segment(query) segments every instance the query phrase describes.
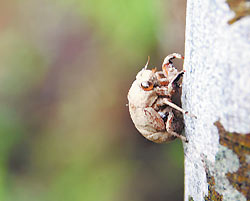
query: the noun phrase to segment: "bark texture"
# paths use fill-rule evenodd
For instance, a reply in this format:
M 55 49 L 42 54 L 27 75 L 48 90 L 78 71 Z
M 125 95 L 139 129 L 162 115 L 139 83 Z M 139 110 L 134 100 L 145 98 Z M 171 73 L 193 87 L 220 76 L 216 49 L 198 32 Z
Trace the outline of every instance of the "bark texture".
M 250 17 L 244 17 L 240 19 L 232 24 L 227 23 L 234 18 L 235 14 L 224 0 L 187 0 L 187 7 L 185 58 L 184 68 L 186 72 L 183 79 L 182 100 L 182 107 L 187 110 L 196 115 L 197 119 L 185 116 L 185 130 L 189 143 L 184 144 L 185 158 L 185 201 L 191 200 L 198 201 L 206 200 L 243 201 L 250 200 L 250 133 L 250 21 Z

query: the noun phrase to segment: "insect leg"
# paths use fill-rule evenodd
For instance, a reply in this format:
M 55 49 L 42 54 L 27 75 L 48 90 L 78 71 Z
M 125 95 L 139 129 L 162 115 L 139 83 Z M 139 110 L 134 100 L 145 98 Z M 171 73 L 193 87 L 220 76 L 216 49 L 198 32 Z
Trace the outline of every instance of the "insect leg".
M 178 72 L 174 78 L 170 81 L 170 84 L 177 83 L 179 80 L 183 75 L 185 71 L 183 70 L 179 72 Z
M 170 97 L 171 95 L 171 90 L 170 92 L 168 86 L 162 86 L 160 87 L 156 87 L 155 90 L 158 96 L 166 96 Z
M 180 59 L 184 59 L 184 57 L 177 53 L 172 53 L 174 54 L 171 54 L 166 57 L 165 58 L 162 65 L 162 70 L 165 74 L 166 78 L 168 75 L 168 69 L 173 67 L 173 65 L 172 60 L 176 58 Z
M 171 111 L 170 110 L 166 124 L 166 128 L 167 132 L 171 134 L 171 135 L 176 137 L 182 140 L 183 141 L 188 142 L 187 138 L 186 137 L 179 134 L 175 132 L 171 129 L 171 124 L 173 120 L 174 116 L 173 112 Z
M 164 105 L 164 104 L 168 105 L 174 109 L 175 109 L 183 113 L 184 114 L 188 115 L 192 117 L 197 118 L 196 116 L 192 114 L 187 111 L 184 110 L 175 104 L 170 101 L 166 98 L 160 98 L 162 99 L 157 99 L 159 100 L 155 103 L 158 105 Z
M 160 132 L 154 133 L 153 134 L 146 136 L 146 138 L 156 143 L 162 143 L 171 141 L 175 139 L 176 139 L 177 136 L 172 135 L 169 133 L 165 131 Z
M 156 76 L 158 81 L 159 81 L 160 86 L 165 86 L 169 84 L 169 79 L 165 77 L 164 73 L 161 71 L 159 71 L 155 73 Z
M 185 71 L 183 70 L 179 72 L 172 78 L 173 79 L 169 82 L 168 87 L 168 91 L 173 91 L 173 87 L 174 88 L 178 87 L 178 83 L 177 83 L 179 80 L 183 75 Z

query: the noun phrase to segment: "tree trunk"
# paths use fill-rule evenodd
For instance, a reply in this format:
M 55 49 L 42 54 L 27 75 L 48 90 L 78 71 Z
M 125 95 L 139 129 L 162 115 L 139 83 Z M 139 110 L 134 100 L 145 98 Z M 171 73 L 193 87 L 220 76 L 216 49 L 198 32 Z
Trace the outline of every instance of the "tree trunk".
M 189 111 L 197 116 L 197 119 L 187 116 L 185 118 L 185 130 L 189 143 L 184 144 L 185 158 L 185 201 L 194 200 L 194 201 L 211 200 L 228 200 L 237 201 L 250 200 L 250 98 L 250 17 L 239 16 L 240 9 L 247 7 L 249 13 L 247 2 L 241 1 L 241 6 L 237 11 L 238 1 L 228 0 L 229 3 L 219 0 L 187 0 L 187 7 L 186 35 L 185 54 L 185 59 L 184 68 L 186 72 L 183 79 L 182 100 L 182 105 L 184 109 Z

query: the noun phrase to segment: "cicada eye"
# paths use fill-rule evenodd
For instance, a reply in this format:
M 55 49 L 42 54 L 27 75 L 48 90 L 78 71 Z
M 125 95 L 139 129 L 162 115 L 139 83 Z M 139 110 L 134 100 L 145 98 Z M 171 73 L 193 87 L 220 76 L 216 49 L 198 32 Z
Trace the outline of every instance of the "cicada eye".
M 154 86 L 155 85 L 151 82 L 149 81 L 145 81 L 141 83 L 141 86 L 143 90 L 148 91 L 152 90 Z

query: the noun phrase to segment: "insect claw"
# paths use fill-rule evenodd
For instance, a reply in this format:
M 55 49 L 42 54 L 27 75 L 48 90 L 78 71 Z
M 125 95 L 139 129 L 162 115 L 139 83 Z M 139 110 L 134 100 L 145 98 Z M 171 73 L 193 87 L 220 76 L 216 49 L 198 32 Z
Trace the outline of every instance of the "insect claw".
M 186 110 L 185 114 L 193 118 L 197 119 L 197 115 L 196 117 L 194 114 L 190 113 L 187 111 Z

